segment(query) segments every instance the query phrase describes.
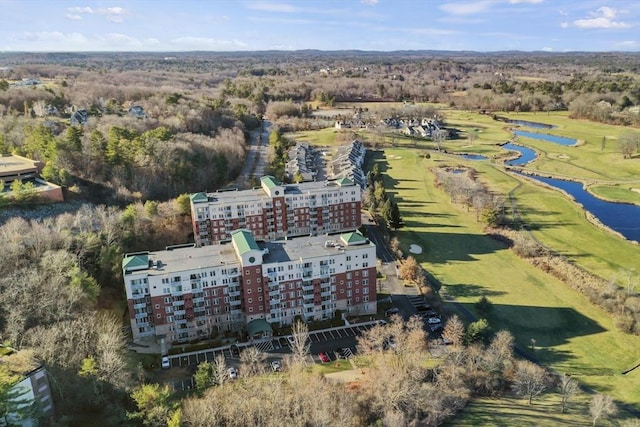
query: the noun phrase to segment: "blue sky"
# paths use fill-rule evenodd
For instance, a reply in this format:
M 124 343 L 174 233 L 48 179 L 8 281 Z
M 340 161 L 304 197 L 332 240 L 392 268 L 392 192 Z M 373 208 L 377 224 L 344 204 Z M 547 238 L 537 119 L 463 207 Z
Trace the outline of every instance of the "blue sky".
M 88 1 L 44 0 L 0 0 L 0 51 L 179 51 L 202 50 L 218 51 L 319 49 L 324 50 L 356 49 L 381 51 L 422 49 L 492 51 L 511 50 L 534 51 L 640 51 L 640 0 L 342 0 L 290 0 L 286 1 L 200 0 L 165 1 L 161 0 Z

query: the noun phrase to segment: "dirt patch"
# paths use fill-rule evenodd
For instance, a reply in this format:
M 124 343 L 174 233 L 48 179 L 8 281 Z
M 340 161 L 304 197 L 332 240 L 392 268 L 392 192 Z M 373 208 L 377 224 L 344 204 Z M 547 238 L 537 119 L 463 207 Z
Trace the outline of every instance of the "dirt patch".
M 570 156 L 569 156 L 565 154 L 561 154 L 557 155 L 557 158 L 560 159 L 570 159 Z
M 640 193 L 640 188 L 631 188 L 629 189 L 633 192 Z
M 365 377 L 367 373 L 367 369 L 353 369 L 333 373 L 325 374 L 325 378 L 338 382 L 347 383 L 352 383 L 357 382 L 361 380 Z

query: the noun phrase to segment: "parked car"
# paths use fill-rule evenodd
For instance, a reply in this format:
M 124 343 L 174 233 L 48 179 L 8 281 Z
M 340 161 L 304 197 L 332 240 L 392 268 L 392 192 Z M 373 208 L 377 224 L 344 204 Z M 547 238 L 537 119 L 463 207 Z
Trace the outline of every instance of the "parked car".
M 273 372 L 280 372 L 281 370 L 281 364 L 279 360 L 275 360 L 271 362 L 271 367 Z
M 393 316 L 391 315 L 398 314 L 399 312 L 399 310 L 396 306 L 385 311 L 385 315 L 388 317 Z
M 394 337 L 390 337 L 384 341 L 383 345 L 383 349 L 385 349 L 385 350 L 390 348 L 392 349 L 396 349 L 397 347 Z
M 235 358 L 239 358 L 240 356 L 240 351 L 238 346 L 234 344 L 230 346 L 230 352 L 231 356 Z
M 228 371 L 230 379 L 237 379 L 238 375 L 238 370 L 234 367 L 232 367 L 228 369 Z
M 330 361 L 329 355 L 324 352 L 320 352 L 322 353 L 319 353 L 319 357 L 321 361 L 321 362 L 326 363 Z
M 416 310 L 420 313 L 423 313 L 428 311 L 431 310 L 432 307 L 429 305 L 424 304 L 420 304 L 420 305 L 415 306 Z
M 431 325 L 439 324 L 441 323 L 441 319 L 436 317 L 431 317 L 427 319 L 428 324 Z
M 166 356 L 162 356 L 161 363 L 162 369 L 168 369 L 171 367 L 169 358 L 165 355 Z

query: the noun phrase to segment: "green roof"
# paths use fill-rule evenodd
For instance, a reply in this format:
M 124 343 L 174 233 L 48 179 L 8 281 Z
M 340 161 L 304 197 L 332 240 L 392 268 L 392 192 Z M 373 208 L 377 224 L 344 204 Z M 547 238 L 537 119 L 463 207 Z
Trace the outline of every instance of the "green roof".
M 122 266 L 123 270 L 128 270 L 135 269 L 139 267 L 148 267 L 149 259 L 148 255 L 137 254 L 139 255 L 126 256 L 122 262 Z
M 208 198 L 205 193 L 201 192 L 197 193 L 195 193 L 190 195 L 190 198 L 193 203 L 206 202 L 208 201 Z
M 338 180 L 337 181 L 338 185 L 343 186 L 345 186 L 354 185 L 353 181 L 347 178 L 342 178 Z
M 256 319 L 247 323 L 246 327 L 249 335 L 253 336 L 259 333 L 264 333 L 266 332 L 270 334 L 273 332 L 271 325 L 266 320 L 262 319 Z
M 231 236 L 233 244 L 240 255 L 252 250 L 260 250 L 250 231 L 246 230 L 237 230 L 233 232 L 232 231 Z
M 275 177 L 271 176 L 263 176 L 261 179 L 262 184 L 263 184 L 269 189 L 271 189 L 277 186 L 281 185 L 281 184 Z
M 340 237 L 343 242 L 348 246 L 357 245 L 363 244 L 367 242 L 367 239 L 361 234 L 357 232 L 352 232 L 350 233 L 342 234 Z

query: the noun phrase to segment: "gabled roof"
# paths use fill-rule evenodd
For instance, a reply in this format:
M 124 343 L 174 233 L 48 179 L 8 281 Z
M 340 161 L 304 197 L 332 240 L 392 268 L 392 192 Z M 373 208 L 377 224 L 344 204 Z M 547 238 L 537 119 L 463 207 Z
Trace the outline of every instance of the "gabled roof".
M 252 250 L 260 250 L 254 238 L 250 231 L 246 230 L 237 230 L 231 233 L 232 242 L 237 252 L 240 256 Z
M 281 184 L 275 177 L 266 175 L 268 176 L 263 176 L 261 179 L 262 184 L 266 186 L 269 190 L 273 188 L 281 185 Z
M 139 255 L 126 256 L 122 262 L 122 266 L 123 270 L 130 270 L 149 266 L 149 259 L 148 255 L 138 254 Z
M 342 178 L 337 181 L 338 185 L 343 186 L 347 186 L 355 184 L 350 179 L 346 178 Z
M 190 195 L 190 198 L 193 203 L 206 202 L 208 201 L 208 198 L 206 194 L 202 192 L 198 192 L 200 193 L 195 193 Z
M 352 246 L 359 245 L 367 243 L 367 239 L 361 234 L 357 232 L 349 232 L 351 233 L 341 234 L 340 239 L 348 246 Z

